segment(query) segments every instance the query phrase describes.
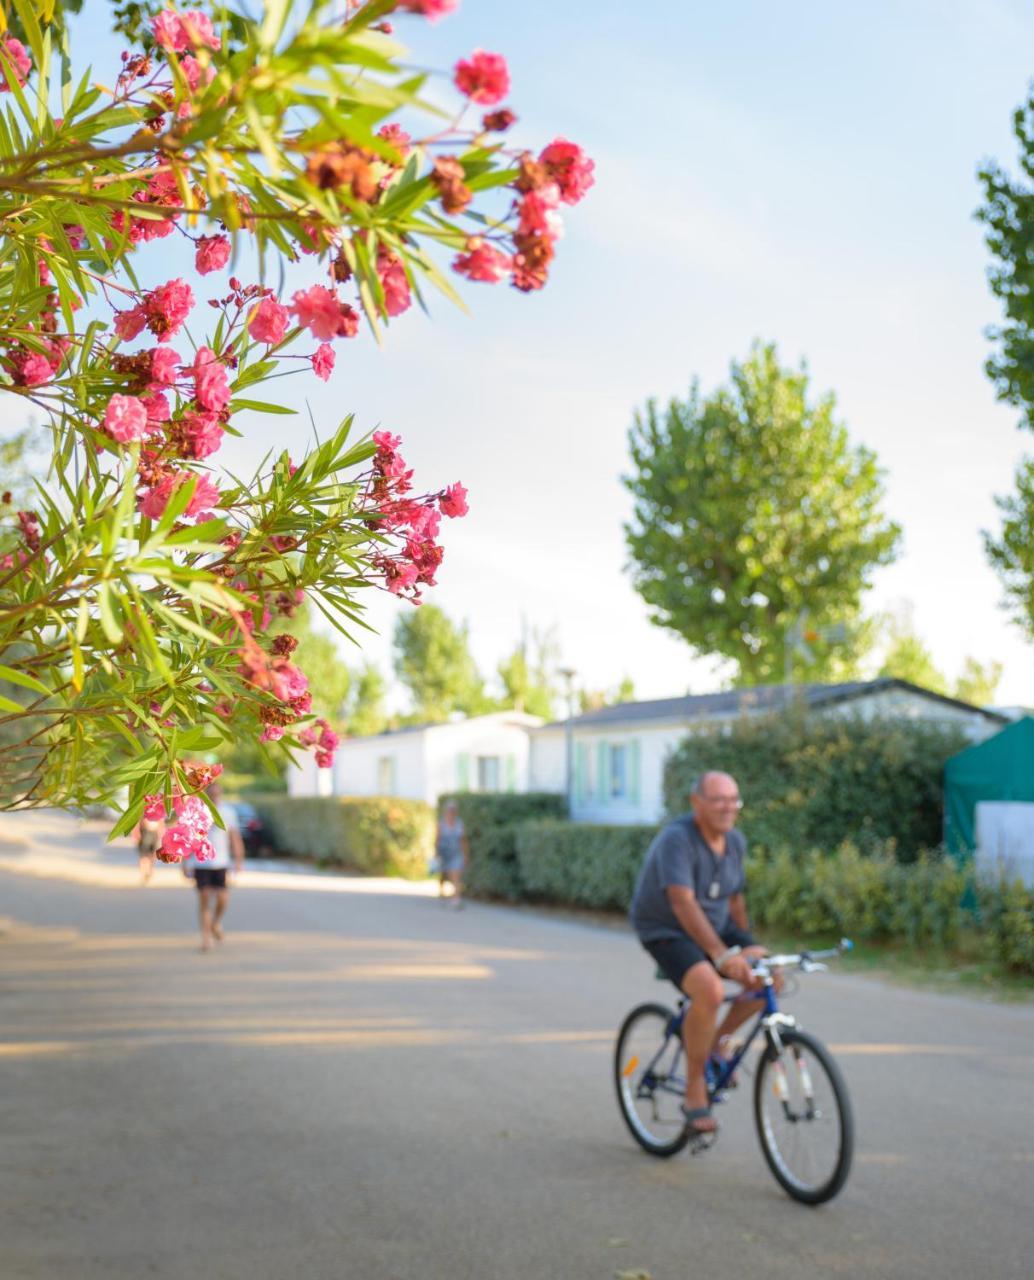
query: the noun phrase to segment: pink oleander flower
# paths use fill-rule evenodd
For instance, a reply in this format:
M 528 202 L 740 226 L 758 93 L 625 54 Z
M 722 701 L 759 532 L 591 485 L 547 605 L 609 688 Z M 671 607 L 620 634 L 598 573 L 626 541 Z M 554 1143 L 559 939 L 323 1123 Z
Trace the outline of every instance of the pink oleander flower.
M 194 492 L 183 515 L 193 517 L 218 504 L 221 494 L 215 485 L 204 476 L 185 471 L 179 471 L 167 475 L 156 485 L 141 496 L 138 503 L 138 508 L 141 514 L 148 518 L 157 520 L 161 518 L 173 494 L 179 486 L 193 476 L 196 480 Z
M 144 405 L 149 425 L 158 426 L 168 421 L 171 415 L 171 411 L 166 395 L 159 391 L 153 391 L 139 397 L 140 402 Z
M 434 22 L 458 9 L 459 0 L 399 0 L 396 8 L 415 14 L 426 17 L 429 21 Z
M 395 317 L 408 310 L 412 302 L 409 282 L 401 260 L 386 250 L 382 249 L 378 251 L 377 270 L 384 296 L 385 309 L 389 317 Z
M 452 263 L 453 270 L 473 281 L 496 283 L 508 277 L 512 271 L 512 257 L 479 239 L 468 242 L 469 253 L 457 256 Z
M 200 406 L 204 409 L 216 412 L 223 410 L 229 402 L 231 394 L 225 366 L 219 361 L 212 349 L 204 346 L 198 349 L 192 370 L 195 386 L 195 397 Z
M 23 43 L 12 35 L 6 34 L 0 41 L 10 63 L 13 76 L 19 85 L 24 85 L 32 69 L 31 58 Z M 9 86 L 5 75 L 0 72 L 0 92 L 9 92 Z
M 179 424 L 186 447 L 186 456 L 199 460 L 209 456 L 218 450 L 221 446 L 224 430 L 217 413 L 206 413 L 186 412 Z
M 192 10 L 181 14 L 165 9 L 152 20 L 152 29 L 156 42 L 168 51 L 181 52 L 191 47 L 207 46 L 218 51 L 222 42 L 215 34 L 210 18 L 199 10 Z
M 146 795 L 144 798 L 143 818 L 153 822 L 163 820 L 165 816 L 165 803 L 163 795 Z
M 550 183 L 540 188 L 526 193 L 520 201 L 518 235 L 542 235 L 554 240 L 562 236 L 563 226 L 561 217 L 556 211 L 560 198 L 560 188 L 554 183 Z
M 330 379 L 335 363 L 335 352 L 329 344 L 323 342 L 311 358 L 312 367 L 316 376 L 326 382 Z
M 439 504 L 443 514 L 451 518 L 461 517 L 467 514 L 469 509 L 467 502 L 467 490 L 460 482 L 446 488 L 439 498 Z
M 540 153 L 539 162 L 545 167 L 550 178 L 559 188 L 561 201 L 570 205 L 577 204 L 594 184 L 594 163 L 578 145 L 563 138 L 557 138 Z
M 198 476 L 194 493 L 184 513 L 189 517 L 199 516 L 203 513 L 211 514 L 209 509 L 218 506 L 222 496 L 216 485 L 205 476 Z
M 104 426 L 108 434 L 115 440 L 122 443 L 143 439 L 148 432 L 149 426 L 146 407 L 139 398 L 129 395 L 115 394 L 111 398 L 105 411 Z
M 402 594 L 406 589 L 415 585 L 419 575 L 419 568 L 414 564 L 409 562 L 389 561 L 385 569 L 387 589 L 394 594 Z
M 191 855 L 193 843 L 193 836 L 178 825 L 169 826 L 164 834 L 158 857 L 164 862 L 179 862 Z
M 392 122 L 381 127 L 377 132 L 377 136 L 386 141 L 397 150 L 402 158 L 406 158 L 410 153 L 412 139 L 410 134 L 404 130 L 396 123 Z
M 211 66 L 203 69 L 195 57 L 188 54 L 180 59 L 179 66 L 186 80 L 191 93 L 196 93 L 203 80 L 206 86 L 211 82 L 215 75 L 215 68 Z M 182 102 L 178 111 L 190 112 L 190 106 Z
M 40 386 L 52 380 L 55 371 L 50 361 L 40 353 L 30 353 L 19 363 L 15 377 L 16 382 L 20 385 L 28 387 Z
M 466 60 L 460 60 L 454 68 L 454 82 L 461 93 L 477 103 L 490 106 L 498 103 L 509 93 L 510 79 L 505 57 L 478 49 Z
M 278 741 L 284 736 L 284 727 L 275 725 L 265 725 L 259 737 L 259 742 Z
M 265 297 L 251 309 L 248 322 L 248 331 L 251 337 L 268 345 L 275 345 L 281 342 L 287 329 L 289 314 L 288 310 L 273 298 Z
M 181 359 L 176 351 L 165 345 L 161 345 L 150 350 L 151 358 L 150 379 L 151 383 L 166 386 L 174 385 L 177 380 L 181 364 Z
M 279 658 L 274 660 L 271 673 L 272 685 L 272 693 L 282 701 L 288 701 L 294 698 L 298 698 L 305 694 L 308 688 L 308 680 L 304 673 L 285 658 Z
M 202 236 L 197 242 L 195 264 L 197 271 L 202 275 L 209 274 L 226 266 L 231 255 L 231 246 L 229 238 L 225 235 Z
M 167 342 L 179 331 L 194 305 L 194 296 L 189 285 L 177 278 L 158 287 L 149 294 L 145 305 L 148 327 L 160 342 Z
M 336 337 L 354 337 L 358 331 L 358 315 L 350 305 L 341 302 L 336 292 L 320 284 L 303 291 L 297 291 L 293 296 L 292 305 L 287 309 L 296 316 L 300 325 L 307 328 L 315 340 L 324 341 Z
M 122 341 L 129 341 L 136 337 L 143 329 L 147 322 L 147 313 L 143 305 L 138 305 L 129 310 L 116 313 L 113 326 L 116 333 Z

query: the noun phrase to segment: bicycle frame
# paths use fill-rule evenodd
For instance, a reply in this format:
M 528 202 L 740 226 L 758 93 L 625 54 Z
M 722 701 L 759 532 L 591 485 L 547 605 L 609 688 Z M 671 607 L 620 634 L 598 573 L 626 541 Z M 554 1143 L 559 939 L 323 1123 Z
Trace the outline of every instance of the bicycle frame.
M 755 972 L 762 977 L 763 985 L 759 991 L 746 991 L 734 996 L 728 996 L 723 1003 L 743 1001 L 759 1001 L 763 1006 L 744 1040 L 732 1057 L 726 1061 L 716 1075 L 708 1071 L 708 1097 L 713 1101 L 727 1089 L 739 1065 L 759 1033 L 763 1032 L 771 1049 L 778 1054 L 783 1048 L 779 1032 L 780 1027 L 797 1027 L 797 1019 L 779 1009 L 772 970 L 793 966 L 804 972 L 823 970 L 827 967 L 820 962 L 821 958 L 836 956 L 852 948 L 853 943 L 843 938 L 838 947 L 820 952 L 764 957 L 756 965 Z M 663 1055 L 672 1036 L 677 1036 L 681 1046 L 683 1021 L 690 1002 L 684 995 L 668 1025 L 664 1042 L 644 1073 L 644 1078 L 650 1078 L 656 1064 Z

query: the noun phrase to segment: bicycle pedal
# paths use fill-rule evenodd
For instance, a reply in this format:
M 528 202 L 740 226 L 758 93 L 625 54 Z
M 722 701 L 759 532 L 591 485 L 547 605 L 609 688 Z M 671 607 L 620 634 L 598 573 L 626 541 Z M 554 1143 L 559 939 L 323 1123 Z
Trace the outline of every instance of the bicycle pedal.
M 718 1129 L 710 1133 L 695 1135 L 690 1142 L 689 1149 L 691 1156 L 698 1156 L 703 1154 L 714 1146 L 717 1141 L 718 1135 Z

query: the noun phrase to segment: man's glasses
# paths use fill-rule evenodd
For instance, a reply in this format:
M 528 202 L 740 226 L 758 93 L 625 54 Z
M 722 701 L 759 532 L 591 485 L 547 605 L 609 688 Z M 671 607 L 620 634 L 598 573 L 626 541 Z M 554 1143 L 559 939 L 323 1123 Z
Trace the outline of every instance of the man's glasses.
M 744 805 L 743 800 L 739 797 L 734 798 L 701 796 L 700 799 L 717 807 L 742 809 Z

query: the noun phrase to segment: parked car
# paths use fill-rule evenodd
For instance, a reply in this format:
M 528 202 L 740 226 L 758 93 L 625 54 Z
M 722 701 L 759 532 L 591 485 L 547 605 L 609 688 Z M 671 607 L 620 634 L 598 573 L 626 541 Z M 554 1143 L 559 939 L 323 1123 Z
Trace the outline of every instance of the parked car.
M 234 804 L 247 858 L 258 858 L 271 855 L 273 851 L 270 832 L 256 809 L 246 802 L 235 801 Z

